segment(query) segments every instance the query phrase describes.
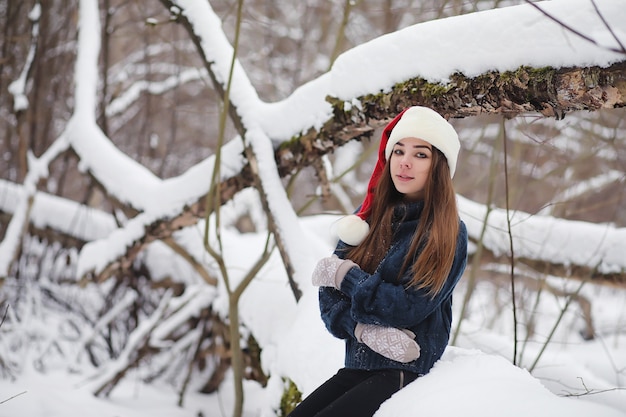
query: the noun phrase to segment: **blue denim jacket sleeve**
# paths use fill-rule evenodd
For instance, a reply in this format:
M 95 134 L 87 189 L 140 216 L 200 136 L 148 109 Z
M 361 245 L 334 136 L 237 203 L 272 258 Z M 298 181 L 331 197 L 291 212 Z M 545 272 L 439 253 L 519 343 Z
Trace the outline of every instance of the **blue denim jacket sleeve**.
M 429 296 L 425 290 L 413 289 L 408 289 L 401 283 L 389 282 L 384 280 L 380 273 L 369 274 L 357 268 L 352 268 L 346 275 L 341 284 L 341 292 L 348 296 L 351 316 L 354 321 L 369 324 L 376 324 L 400 328 L 410 328 L 417 325 L 423 320 L 427 318 L 447 300 L 451 297 L 453 290 L 463 274 L 467 261 L 467 231 L 465 225 L 461 222 L 453 266 L 444 287 L 434 298 Z

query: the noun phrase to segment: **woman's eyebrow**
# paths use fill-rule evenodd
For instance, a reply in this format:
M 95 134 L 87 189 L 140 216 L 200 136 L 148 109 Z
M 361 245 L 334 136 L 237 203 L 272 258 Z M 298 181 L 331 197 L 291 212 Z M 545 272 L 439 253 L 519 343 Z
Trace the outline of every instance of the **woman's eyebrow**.
M 421 148 L 425 148 L 431 150 L 432 150 L 432 147 L 429 145 L 425 145 L 419 144 L 412 147 L 415 149 Z M 396 145 L 404 147 L 405 146 L 403 143 L 399 142 L 397 142 Z

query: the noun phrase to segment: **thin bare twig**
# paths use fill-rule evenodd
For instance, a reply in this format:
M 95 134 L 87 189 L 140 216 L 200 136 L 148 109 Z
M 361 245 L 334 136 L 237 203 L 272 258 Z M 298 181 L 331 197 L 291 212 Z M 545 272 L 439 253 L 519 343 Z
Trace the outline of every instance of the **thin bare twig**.
M 529 371 L 532 372 L 535 368 L 551 341 L 555 333 L 566 313 L 569 307 L 579 294 L 581 290 L 586 283 L 587 282 L 583 280 L 575 291 L 567 298 L 566 302 L 559 315 L 549 334 L 547 339 L 541 348 L 539 352 L 532 365 L 530 366 Z
M 560 396 L 565 397 L 580 397 L 590 395 L 599 394 L 607 392 L 615 391 L 626 390 L 626 387 L 617 387 L 606 389 L 597 390 L 593 389 L 589 389 L 586 385 L 583 379 L 584 378 L 578 377 L 580 380 L 582 385 L 585 390 L 583 393 L 568 393 Z
M 596 0 L 591 0 L 593 6 L 599 18 L 600 18 L 607 29 L 611 34 L 614 39 L 618 44 L 620 47 L 622 52 L 626 54 L 626 49 L 611 27 L 600 12 L 595 1 Z
M 595 45 L 617 53 L 621 53 L 626 54 L 626 49 L 619 39 L 615 34 L 599 11 L 596 4 L 593 0 L 591 1 L 597 14 L 609 31 L 617 43 L 619 44 L 620 48 L 615 48 L 599 44 L 597 41 L 590 37 L 573 28 L 562 21 L 551 15 L 535 3 L 530 0 L 525 0 L 527 4 L 532 6 L 545 16 L 561 26 L 565 29 Z
M 3 323 L 4 323 L 6 318 L 8 314 L 8 310 L 10 306 L 8 303 L 4 313 L 1 321 L 0 322 L 0 327 L 2 327 Z
M 27 393 L 27 391 L 23 391 L 23 392 L 17 394 L 10 397 L 5 400 L 0 401 L 0 404 L 3 404 L 17 397 L 26 393 Z
M 512 233 L 510 207 L 510 194 L 508 168 L 507 134 L 504 123 L 502 128 L 503 134 L 504 170 L 505 191 L 507 231 L 509 239 L 510 255 L 510 271 L 511 293 L 512 305 L 514 342 L 513 351 L 513 364 L 517 365 L 517 355 L 518 333 L 517 329 L 518 325 L 516 300 L 515 277 L 515 260 L 514 245 Z

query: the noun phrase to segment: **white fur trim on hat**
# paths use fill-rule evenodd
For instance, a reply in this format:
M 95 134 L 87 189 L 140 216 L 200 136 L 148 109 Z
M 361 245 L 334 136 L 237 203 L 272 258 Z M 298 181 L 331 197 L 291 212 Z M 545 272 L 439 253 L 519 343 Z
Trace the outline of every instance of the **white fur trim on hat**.
M 394 146 L 399 141 L 404 138 L 417 138 L 428 142 L 442 152 L 446 158 L 450 169 L 451 177 L 453 177 L 455 172 L 458 154 L 460 149 L 460 144 L 457 133 L 450 123 L 443 118 L 440 114 L 429 108 L 418 106 L 410 108 L 406 111 L 393 129 L 390 135 L 385 148 L 385 158 L 389 159 Z
M 358 216 L 353 214 L 344 217 L 337 221 L 335 228 L 337 236 L 348 245 L 355 246 L 359 245 L 366 237 L 369 231 L 369 226 L 367 222 L 363 220 Z

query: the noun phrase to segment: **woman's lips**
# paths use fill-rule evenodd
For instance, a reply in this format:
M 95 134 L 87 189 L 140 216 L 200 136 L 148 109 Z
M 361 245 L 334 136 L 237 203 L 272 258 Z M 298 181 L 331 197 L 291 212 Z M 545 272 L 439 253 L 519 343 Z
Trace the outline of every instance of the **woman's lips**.
M 396 178 L 401 181 L 405 182 L 409 181 L 413 179 L 413 177 L 402 175 L 397 175 Z

